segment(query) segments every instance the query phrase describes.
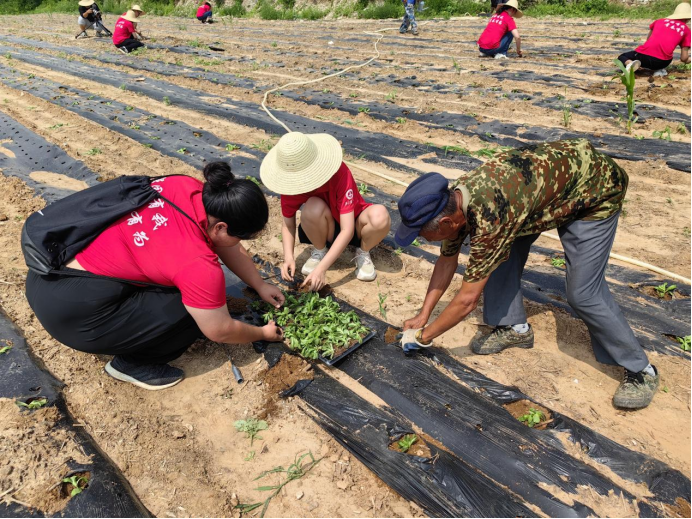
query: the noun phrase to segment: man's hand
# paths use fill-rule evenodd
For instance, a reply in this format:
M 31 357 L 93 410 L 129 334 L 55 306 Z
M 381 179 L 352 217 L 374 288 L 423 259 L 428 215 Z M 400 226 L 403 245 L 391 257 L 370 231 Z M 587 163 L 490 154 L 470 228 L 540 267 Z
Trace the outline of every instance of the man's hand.
M 401 346 L 404 352 L 407 353 L 418 350 L 418 349 L 430 347 L 432 345 L 432 341 L 427 344 L 420 342 L 416 337 L 417 334 L 422 331 L 422 328 L 415 329 L 409 329 L 403 332 L 401 339 Z
M 414 317 L 404 322 L 404 330 L 417 329 L 421 328 L 427 324 L 429 317 L 425 315 L 422 312 Z
M 326 282 L 326 275 L 324 271 L 318 267 L 317 267 L 306 277 L 304 281 L 301 285 L 301 287 L 309 286 L 309 290 L 316 292 L 325 286 Z
M 273 321 L 271 321 L 262 327 L 263 340 L 274 342 L 278 342 L 283 340 L 283 330 Z
M 523 57 L 523 53 L 521 51 L 517 51 L 517 55 L 520 59 L 521 58 Z
M 284 281 L 294 281 L 294 277 L 296 270 L 296 264 L 294 258 L 286 258 L 283 263 L 281 267 L 281 276 Z
M 284 302 L 285 298 L 283 294 L 279 288 L 275 286 L 268 283 L 262 283 L 264 284 L 258 288 L 258 293 L 263 300 L 276 308 L 280 308 Z

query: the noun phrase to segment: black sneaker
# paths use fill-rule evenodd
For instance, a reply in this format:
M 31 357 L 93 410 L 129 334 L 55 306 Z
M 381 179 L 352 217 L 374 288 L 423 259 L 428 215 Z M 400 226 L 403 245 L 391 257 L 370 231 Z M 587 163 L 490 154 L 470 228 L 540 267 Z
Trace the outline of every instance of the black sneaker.
M 108 362 L 105 367 L 106 373 L 118 380 L 131 383 L 139 387 L 149 390 L 160 390 L 172 387 L 184 379 L 184 371 L 166 364 L 146 365 L 138 365 L 129 363 L 125 361 L 119 356 L 115 356 L 112 361 Z
M 650 375 L 643 371 L 636 373 L 625 369 L 623 380 L 613 396 L 613 404 L 615 407 L 629 409 L 639 409 L 647 407 L 651 402 L 659 386 L 660 377 L 656 367 L 652 365 L 655 375 Z
M 516 347 L 528 349 L 534 347 L 534 335 L 532 327 L 529 324 L 529 330 L 524 333 L 517 332 L 510 326 L 498 326 L 488 335 L 483 335 L 481 331 L 475 336 L 470 345 L 472 350 L 476 354 L 483 355 L 499 353 L 505 349 L 512 347 Z

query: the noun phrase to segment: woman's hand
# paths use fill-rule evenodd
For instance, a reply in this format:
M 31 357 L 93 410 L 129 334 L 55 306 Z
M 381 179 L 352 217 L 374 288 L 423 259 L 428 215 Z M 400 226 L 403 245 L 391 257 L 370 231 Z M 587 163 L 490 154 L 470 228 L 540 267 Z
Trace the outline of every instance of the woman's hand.
M 283 330 L 273 321 L 271 321 L 262 327 L 263 340 L 274 342 L 278 342 L 283 340 Z
M 294 281 L 294 277 L 296 269 L 296 264 L 294 258 L 286 258 L 283 263 L 281 267 L 281 276 L 284 281 Z
M 317 267 L 307 276 L 301 286 L 302 287 L 308 286 L 311 291 L 317 292 L 326 285 L 326 276 L 325 271 Z
M 284 302 L 285 298 L 281 290 L 277 287 L 268 283 L 263 283 L 257 291 L 260 296 L 262 300 L 270 304 L 276 308 L 280 308 Z

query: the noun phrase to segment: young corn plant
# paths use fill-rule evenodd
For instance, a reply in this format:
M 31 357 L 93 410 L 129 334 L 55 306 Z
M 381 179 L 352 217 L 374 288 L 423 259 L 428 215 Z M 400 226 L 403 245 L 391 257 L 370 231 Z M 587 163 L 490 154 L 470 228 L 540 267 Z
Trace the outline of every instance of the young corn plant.
M 527 413 L 517 419 L 529 427 L 532 428 L 539 424 L 545 417 L 544 413 L 540 411 L 531 407 Z
M 405 453 L 419 440 L 415 434 L 407 434 L 400 439 L 397 444 L 401 452 Z
M 388 294 L 378 293 L 378 298 L 379 312 L 383 319 L 386 321 L 387 317 L 386 304 L 386 300 L 388 296 Z M 378 289 L 379 287 L 379 281 L 378 283 Z
M 626 88 L 627 112 L 628 112 L 627 125 L 626 124 L 628 134 L 632 133 L 632 125 L 637 122 L 639 116 L 635 116 L 635 101 L 634 97 L 635 77 L 634 70 L 629 70 L 616 58 L 614 62 L 620 71 L 614 78 L 618 77 Z
M 672 296 L 678 285 L 671 284 L 669 286 L 667 282 L 655 287 L 656 294 L 660 299 L 664 299 L 668 295 Z
M 565 128 L 569 128 L 571 124 L 572 117 L 571 106 L 568 104 L 564 104 L 563 107 L 562 111 L 563 121 L 563 125 Z

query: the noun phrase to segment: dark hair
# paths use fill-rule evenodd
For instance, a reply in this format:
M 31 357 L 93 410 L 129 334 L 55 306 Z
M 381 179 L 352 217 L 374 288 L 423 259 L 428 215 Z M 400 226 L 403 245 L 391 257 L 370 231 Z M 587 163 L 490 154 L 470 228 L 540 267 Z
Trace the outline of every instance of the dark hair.
M 209 6 L 210 8 L 211 6 L 211 4 L 210 3 L 205 1 L 204 4 L 205 5 Z
M 420 232 L 423 233 L 433 231 L 438 231 L 440 220 L 445 217 L 449 217 L 456 213 L 457 209 L 457 203 L 454 189 L 449 189 L 449 197 L 447 203 L 440 213 L 431 220 L 425 223 Z
M 230 165 L 225 162 L 211 162 L 204 167 L 203 174 L 206 181 L 203 188 L 202 196 L 203 204 L 208 216 L 214 217 L 227 224 L 229 235 L 245 240 L 255 238 L 264 228 L 268 221 L 269 211 L 267 201 L 259 186 L 250 180 L 235 177 L 231 171 Z
M 496 14 L 501 14 L 501 13 L 510 9 L 514 9 L 514 7 L 510 6 L 508 6 L 504 3 L 500 4 L 499 4 L 496 10 Z

